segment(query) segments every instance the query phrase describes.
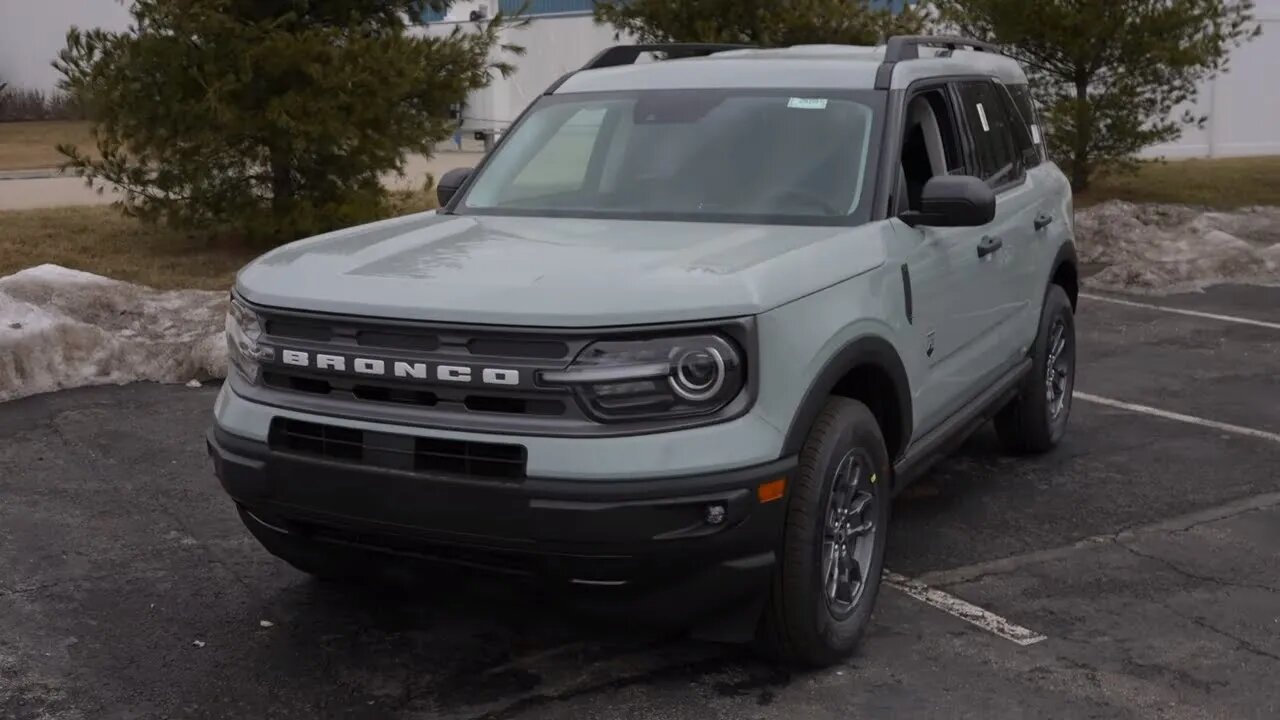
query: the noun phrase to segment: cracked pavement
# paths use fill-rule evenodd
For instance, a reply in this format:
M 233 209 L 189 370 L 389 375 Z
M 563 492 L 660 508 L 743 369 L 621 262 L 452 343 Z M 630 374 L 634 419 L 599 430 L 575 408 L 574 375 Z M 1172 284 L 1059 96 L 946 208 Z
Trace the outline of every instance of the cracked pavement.
M 265 554 L 244 531 L 209 470 L 202 439 L 216 389 L 141 385 L 68 391 L 0 405 L 0 718 L 65 720 L 133 718 L 334 718 L 687 720 L 845 717 L 1276 718 L 1280 709 L 1280 444 L 1076 401 L 1067 441 L 1045 458 L 1010 458 L 997 453 L 990 430 L 981 432 L 895 505 L 888 566 L 1049 637 L 1042 643 L 1020 647 L 886 587 L 860 654 L 839 668 L 798 673 L 760 663 L 740 649 L 656 636 L 574 618 L 536 590 L 461 572 L 403 579 L 398 585 L 345 588 L 314 582 Z M 1085 301 L 1080 313 L 1080 391 L 1275 432 L 1280 430 L 1280 332 Z M 1229 289 L 1154 302 L 1277 322 L 1280 290 Z

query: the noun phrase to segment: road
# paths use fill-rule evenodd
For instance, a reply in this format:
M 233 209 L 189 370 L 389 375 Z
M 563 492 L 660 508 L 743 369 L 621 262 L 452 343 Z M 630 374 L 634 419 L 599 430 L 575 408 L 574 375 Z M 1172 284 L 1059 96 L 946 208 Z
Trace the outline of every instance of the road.
M 762 663 L 737 649 L 588 624 L 563 612 L 534 589 L 465 576 L 428 576 L 396 586 L 342 588 L 309 580 L 261 551 L 242 528 L 211 474 L 202 439 L 216 389 L 140 385 L 61 392 L 0 405 L 0 718 L 331 718 L 700 720 L 766 718 L 1280 718 L 1280 440 L 1280 348 L 1280 329 L 1085 299 L 1081 308 L 1079 393 L 1192 418 L 1177 420 L 1076 398 L 1069 437 L 1055 453 L 1030 460 L 1002 456 L 985 430 L 895 505 L 888 564 L 898 572 L 1047 637 L 1021 646 L 892 588 L 884 588 L 866 642 L 850 663 L 821 672 L 792 672 Z M 1150 303 L 1280 324 L 1280 291 L 1238 288 Z

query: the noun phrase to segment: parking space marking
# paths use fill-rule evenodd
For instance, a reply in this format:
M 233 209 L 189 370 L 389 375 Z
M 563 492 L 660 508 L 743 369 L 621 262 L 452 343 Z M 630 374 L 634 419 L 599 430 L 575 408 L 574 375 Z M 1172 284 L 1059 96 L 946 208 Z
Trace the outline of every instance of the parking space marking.
M 1155 310 L 1169 313 L 1201 318 L 1280 330 L 1280 323 L 1269 322 L 1246 318 L 1169 307 L 1114 298 L 1105 296 L 1083 293 L 1079 297 L 1092 300 L 1133 307 Z
M 1046 636 L 1019 625 L 947 593 L 896 573 L 886 572 L 883 580 L 890 586 L 914 598 L 996 635 L 1022 646 L 1028 646 L 1046 640 Z
M 1228 502 L 1222 505 L 1158 521 L 1150 524 L 1123 530 L 1117 533 L 1091 536 L 1070 544 L 943 570 L 931 571 L 918 575 L 915 581 L 937 587 L 944 587 L 973 582 L 989 576 L 1010 574 L 1031 566 L 1042 566 L 1048 563 L 1069 558 L 1081 552 L 1086 552 L 1108 544 L 1129 542 L 1151 536 L 1161 536 L 1184 532 L 1195 527 L 1233 518 L 1247 513 L 1270 509 L 1280 505 L 1280 492 L 1272 492 Z
M 1146 414 L 1162 418 L 1196 425 L 1241 435 L 1258 438 L 1280 443 L 1280 434 L 1265 431 L 1182 414 L 1142 405 L 1129 403 L 1077 391 L 1073 393 L 1073 398 L 1119 409 Z

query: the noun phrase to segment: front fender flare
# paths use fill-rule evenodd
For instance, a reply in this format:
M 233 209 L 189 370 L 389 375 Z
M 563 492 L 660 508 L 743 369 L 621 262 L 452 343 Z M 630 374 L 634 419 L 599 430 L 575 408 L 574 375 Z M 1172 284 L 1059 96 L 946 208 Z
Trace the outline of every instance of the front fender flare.
M 892 380 L 900 418 L 900 434 L 904 448 L 911 439 L 913 420 L 912 398 L 909 381 L 904 365 L 893 345 L 885 339 L 877 336 L 863 336 L 852 341 L 834 354 L 809 386 L 791 422 L 784 440 L 784 456 L 798 454 L 802 449 L 809 432 L 830 395 L 842 378 L 855 368 L 864 365 L 873 365 L 884 371 Z

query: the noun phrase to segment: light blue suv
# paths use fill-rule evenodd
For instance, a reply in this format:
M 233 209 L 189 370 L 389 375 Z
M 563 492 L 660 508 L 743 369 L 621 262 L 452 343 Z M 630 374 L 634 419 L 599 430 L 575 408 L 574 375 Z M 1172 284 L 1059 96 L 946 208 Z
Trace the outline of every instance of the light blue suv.
M 451 172 L 438 184 L 442 209 L 335 232 L 271 250 L 238 273 L 227 329 L 234 370 L 221 390 L 208 440 L 218 476 L 250 530 L 270 552 L 317 576 L 359 577 L 392 555 L 508 572 L 568 590 L 567 601 L 688 627 L 704 637 L 757 641 L 786 660 L 817 665 L 836 662 L 856 647 L 879 591 L 892 496 L 989 418 L 1014 452 L 1046 452 L 1062 438 L 1071 408 L 1077 278 L 1069 182 L 1046 155 L 1023 71 L 994 48 L 959 38 L 897 37 L 876 48 L 815 46 L 769 49 L 690 45 L 617 46 L 557 83 L 527 109 L 478 169 Z M 647 51 L 663 54 L 661 62 L 635 62 Z

